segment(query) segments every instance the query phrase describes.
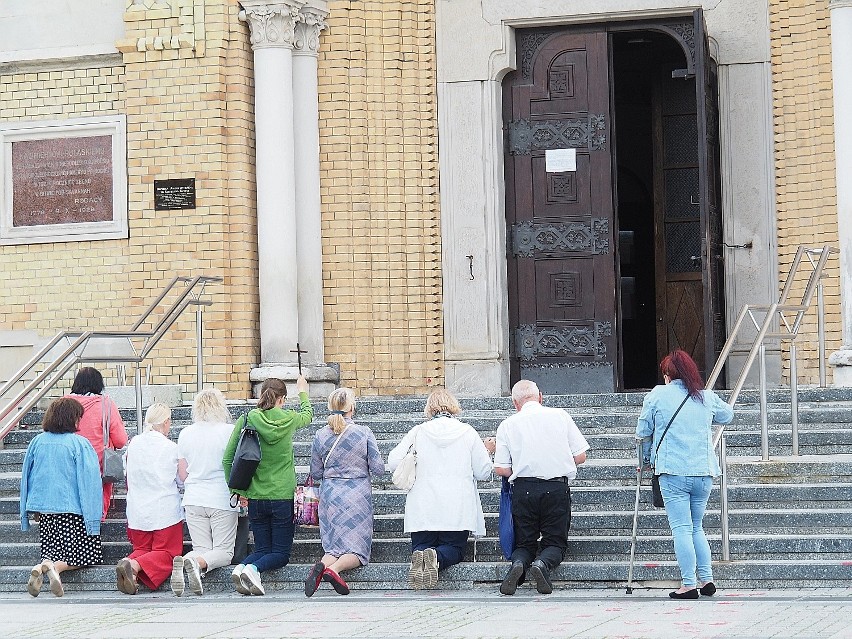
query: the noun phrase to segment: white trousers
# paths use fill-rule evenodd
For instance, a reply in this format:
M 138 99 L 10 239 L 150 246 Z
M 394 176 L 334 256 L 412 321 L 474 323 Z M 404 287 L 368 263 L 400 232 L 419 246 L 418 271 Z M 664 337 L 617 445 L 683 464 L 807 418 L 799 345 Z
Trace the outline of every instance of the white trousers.
M 238 520 L 238 512 L 198 506 L 185 506 L 185 511 L 187 527 L 189 531 L 193 548 L 185 557 L 202 557 L 207 564 L 207 571 L 223 566 L 229 565 L 233 557 Z

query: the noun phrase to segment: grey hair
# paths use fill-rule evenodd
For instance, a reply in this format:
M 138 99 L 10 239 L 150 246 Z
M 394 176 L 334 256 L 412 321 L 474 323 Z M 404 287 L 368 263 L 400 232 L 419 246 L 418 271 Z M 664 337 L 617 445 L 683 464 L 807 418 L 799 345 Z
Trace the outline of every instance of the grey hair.
M 512 398 L 514 402 L 521 403 L 528 400 L 534 400 L 538 401 L 540 394 L 539 389 L 535 383 L 529 380 L 520 380 L 512 387 Z
M 144 421 L 144 431 L 151 430 L 153 427 L 162 425 L 171 418 L 171 409 L 166 405 L 162 403 L 155 403 L 150 405 L 146 411 Z
M 193 422 L 200 422 L 223 423 L 229 424 L 233 421 L 230 413 L 227 407 L 223 393 L 219 390 L 215 388 L 203 389 L 196 394 L 193 402 L 192 413 L 192 418 Z

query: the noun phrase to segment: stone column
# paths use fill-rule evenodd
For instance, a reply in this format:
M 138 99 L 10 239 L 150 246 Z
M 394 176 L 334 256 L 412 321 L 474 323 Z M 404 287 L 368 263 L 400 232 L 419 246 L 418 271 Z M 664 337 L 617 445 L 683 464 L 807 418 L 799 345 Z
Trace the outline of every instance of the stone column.
M 257 209 L 261 358 L 263 363 L 278 363 L 294 361 L 293 351 L 298 340 L 298 275 L 295 231 L 296 223 L 294 133 L 293 128 L 293 49 L 295 25 L 304 0 L 243 0 L 240 18 L 249 23 L 254 54 Z
M 307 352 L 302 360 L 315 365 L 324 361 L 322 261 L 320 183 L 318 83 L 317 66 L 320 32 L 328 26 L 323 22 L 328 13 L 325 0 L 309 0 L 309 4 L 301 8 L 295 31 L 293 58 L 293 115 L 296 164 L 295 168 L 296 184 L 295 196 L 297 221 L 296 232 L 297 257 L 299 265 L 298 278 L 298 320 L 300 346 Z
M 828 363 L 835 366 L 834 384 L 840 386 L 852 386 L 852 183 L 849 178 L 852 174 L 852 0 L 831 0 L 829 4 L 831 27 L 834 110 L 837 210 L 841 272 L 842 336 L 844 346 L 830 356 Z

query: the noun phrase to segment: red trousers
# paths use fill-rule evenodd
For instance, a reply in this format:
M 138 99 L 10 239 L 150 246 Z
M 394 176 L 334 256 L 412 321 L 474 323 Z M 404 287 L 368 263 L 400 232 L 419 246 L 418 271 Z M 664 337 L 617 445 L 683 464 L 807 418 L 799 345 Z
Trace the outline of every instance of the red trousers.
M 141 569 L 136 578 L 150 589 L 155 590 L 171 575 L 173 558 L 183 554 L 183 520 L 173 525 L 163 529 L 154 531 L 145 531 L 135 530 L 128 527 L 128 537 L 134 551 L 127 557 L 137 561 Z

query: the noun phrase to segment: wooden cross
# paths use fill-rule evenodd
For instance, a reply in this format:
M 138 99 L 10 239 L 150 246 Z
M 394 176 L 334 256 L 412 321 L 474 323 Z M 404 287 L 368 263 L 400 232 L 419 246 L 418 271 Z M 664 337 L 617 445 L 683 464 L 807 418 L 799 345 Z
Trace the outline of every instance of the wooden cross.
M 297 350 L 293 350 L 289 351 L 297 354 L 297 358 L 299 371 L 299 375 L 302 375 L 302 369 L 301 354 L 308 352 L 304 350 L 301 350 L 298 341 L 296 345 L 297 346 Z

